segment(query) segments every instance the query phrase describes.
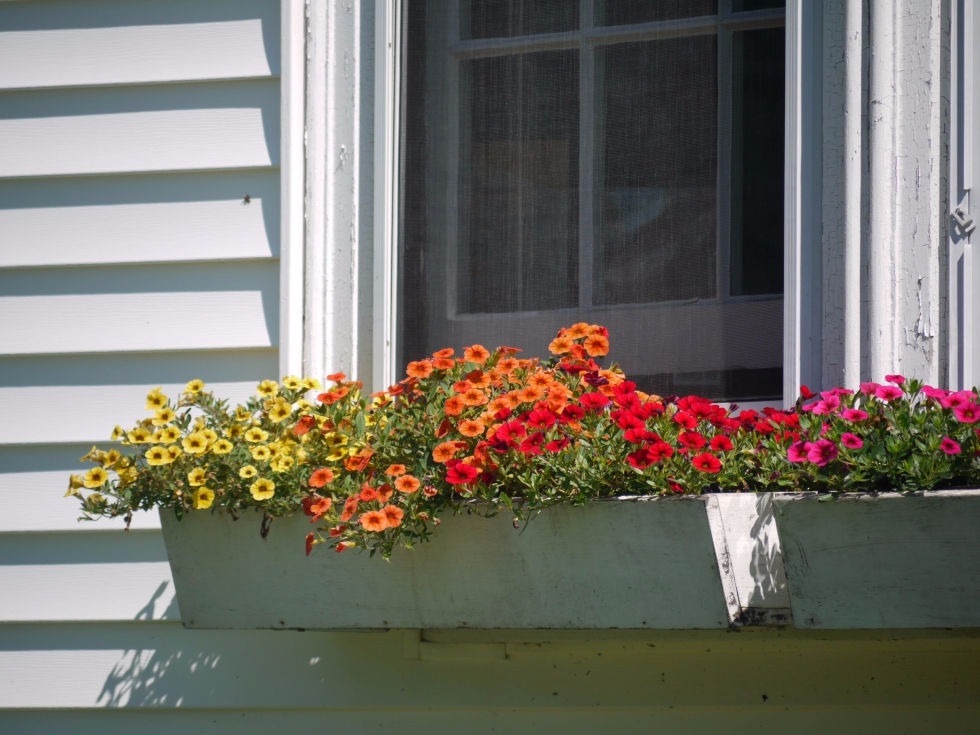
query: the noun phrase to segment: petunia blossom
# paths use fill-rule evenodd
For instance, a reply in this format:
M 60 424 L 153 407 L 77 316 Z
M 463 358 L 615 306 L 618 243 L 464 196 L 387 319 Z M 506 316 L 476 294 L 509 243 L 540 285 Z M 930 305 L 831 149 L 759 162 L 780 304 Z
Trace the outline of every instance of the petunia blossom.
M 841 444 L 846 447 L 852 449 L 858 449 L 863 447 L 863 440 L 855 434 L 848 432 L 846 432 L 841 435 Z
M 940 449 L 948 455 L 955 455 L 961 453 L 961 448 L 960 444 L 948 437 L 943 437 L 940 443 Z
M 807 454 L 807 459 L 811 462 L 819 466 L 824 466 L 836 458 L 839 451 L 837 445 L 832 441 L 825 439 L 820 439 L 814 442 L 810 442 L 806 444 Z

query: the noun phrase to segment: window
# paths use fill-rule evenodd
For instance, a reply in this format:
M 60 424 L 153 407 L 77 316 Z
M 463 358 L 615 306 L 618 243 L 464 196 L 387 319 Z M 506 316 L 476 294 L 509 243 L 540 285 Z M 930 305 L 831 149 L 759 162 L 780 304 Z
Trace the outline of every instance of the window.
M 661 393 L 695 393 L 726 399 L 779 398 L 782 393 L 784 18 L 783 4 L 765 0 L 676 0 L 663 2 L 531 0 L 408 1 L 405 28 L 399 296 L 401 363 L 449 344 L 511 344 L 540 355 L 559 326 L 583 320 L 610 328 L 615 356 L 644 389 Z

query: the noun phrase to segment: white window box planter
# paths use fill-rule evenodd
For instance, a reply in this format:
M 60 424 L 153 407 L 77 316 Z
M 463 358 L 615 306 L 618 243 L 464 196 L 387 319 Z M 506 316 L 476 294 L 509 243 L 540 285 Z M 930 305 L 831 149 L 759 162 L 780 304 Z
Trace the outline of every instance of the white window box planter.
M 794 623 L 797 628 L 945 628 L 980 627 L 980 490 L 950 490 L 909 497 L 896 494 L 842 496 L 838 499 L 821 502 L 815 494 L 778 494 L 773 497 L 775 521 L 780 537 Z
M 193 628 L 377 629 L 381 628 L 704 629 L 728 627 L 729 619 L 703 496 L 663 499 L 633 499 L 595 502 L 583 507 L 556 507 L 541 514 L 519 533 L 506 513 L 491 519 L 465 515 L 446 517 L 431 541 L 409 550 L 396 549 L 390 562 L 351 550 L 339 554 L 319 546 L 309 558 L 304 555 L 304 536 L 312 528 L 305 516 L 274 520 L 268 538 L 259 538 L 259 515 L 249 515 L 236 522 L 221 514 L 190 512 L 179 522 L 168 509 L 160 513 L 184 625 Z

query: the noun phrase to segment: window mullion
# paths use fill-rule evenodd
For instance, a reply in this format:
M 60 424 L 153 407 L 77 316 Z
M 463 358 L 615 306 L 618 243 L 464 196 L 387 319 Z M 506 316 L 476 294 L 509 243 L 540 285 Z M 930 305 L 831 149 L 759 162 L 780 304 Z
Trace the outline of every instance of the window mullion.
M 717 206 L 716 293 L 718 298 L 724 300 L 730 295 L 731 271 L 731 235 L 733 140 L 733 73 L 732 69 L 733 49 L 733 32 L 720 22 L 717 28 L 716 62 L 718 99 L 717 104 Z M 721 2 L 719 10 L 724 11 L 729 2 Z
M 580 308 L 587 309 L 593 307 L 593 271 L 595 240 L 595 227 L 594 218 L 596 205 L 594 199 L 596 176 L 596 144 L 599 133 L 597 115 L 598 100 L 594 97 L 602 86 L 596 83 L 597 70 L 594 44 L 583 41 L 580 46 L 579 67 L 579 131 L 578 252 L 578 304 Z M 580 0 L 580 21 L 582 33 L 586 33 L 593 28 L 594 20 L 593 0 Z

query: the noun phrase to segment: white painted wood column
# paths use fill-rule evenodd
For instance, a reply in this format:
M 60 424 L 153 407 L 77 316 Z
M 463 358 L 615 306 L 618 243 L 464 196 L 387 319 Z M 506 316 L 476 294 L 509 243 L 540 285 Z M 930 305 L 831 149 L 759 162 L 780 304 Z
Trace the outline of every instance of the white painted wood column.
M 825 142 L 838 158 L 825 156 L 824 203 L 825 294 L 824 303 L 825 385 L 844 384 L 853 387 L 862 380 L 881 380 L 886 373 L 901 372 L 937 384 L 946 381 L 946 265 L 948 154 L 948 87 L 949 6 L 944 0 L 840 0 L 825 16 L 831 39 L 824 62 L 832 73 L 824 89 L 826 108 L 840 117 L 825 117 Z
M 336 370 L 370 382 L 371 302 L 372 208 L 373 65 L 374 3 L 357 0 L 341 3 L 330 0 L 309 0 L 307 40 L 307 231 L 304 369 L 308 374 L 321 377 Z

